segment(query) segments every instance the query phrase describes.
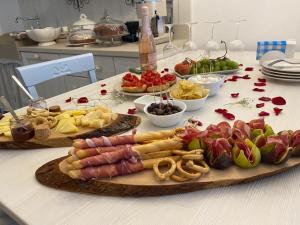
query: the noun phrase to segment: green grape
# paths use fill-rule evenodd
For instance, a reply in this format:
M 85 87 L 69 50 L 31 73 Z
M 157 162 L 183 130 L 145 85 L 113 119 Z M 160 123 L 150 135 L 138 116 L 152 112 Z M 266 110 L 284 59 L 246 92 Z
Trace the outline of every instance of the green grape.
M 200 149 L 200 143 L 198 139 L 192 139 L 192 141 L 188 144 L 188 148 L 189 150 L 193 150 Z

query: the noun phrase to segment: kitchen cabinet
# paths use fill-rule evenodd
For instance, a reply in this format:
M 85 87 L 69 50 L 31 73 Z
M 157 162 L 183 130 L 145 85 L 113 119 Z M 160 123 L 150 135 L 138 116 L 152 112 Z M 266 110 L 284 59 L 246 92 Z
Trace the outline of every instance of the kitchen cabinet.
M 96 72 L 97 80 L 100 80 L 128 71 L 129 68 L 133 68 L 139 66 L 139 59 L 136 57 L 130 57 L 108 56 L 94 55 L 94 59 Z M 40 96 L 42 96 L 46 98 L 51 97 L 76 88 L 89 84 L 87 73 L 81 73 L 77 75 L 79 76 L 70 75 L 58 78 L 45 82 L 41 84 L 37 85 L 37 90 Z M 21 52 L 22 57 L 24 65 L 28 65 L 63 58 L 72 56 L 73 54 L 50 53 L 28 52 Z

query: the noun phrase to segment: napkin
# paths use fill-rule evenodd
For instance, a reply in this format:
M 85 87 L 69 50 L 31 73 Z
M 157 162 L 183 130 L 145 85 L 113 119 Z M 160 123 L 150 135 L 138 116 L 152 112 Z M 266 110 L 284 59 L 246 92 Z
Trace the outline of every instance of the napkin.
M 287 41 L 258 41 L 257 44 L 257 50 L 256 59 L 259 60 L 260 60 L 262 56 L 266 53 L 270 51 L 274 51 L 275 50 L 283 52 L 281 53 L 286 53 L 286 51 Z

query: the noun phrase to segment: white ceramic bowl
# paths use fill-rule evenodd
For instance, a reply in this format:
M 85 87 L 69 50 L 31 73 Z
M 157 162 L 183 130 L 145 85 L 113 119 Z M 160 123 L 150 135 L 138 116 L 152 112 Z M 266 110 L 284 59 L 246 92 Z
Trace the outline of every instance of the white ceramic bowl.
M 142 96 L 134 100 L 135 107 L 138 111 L 143 112 L 144 112 L 144 108 L 148 103 L 152 103 L 154 101 L 154 97 L 157 100 L 159 100 L 159 97 L 150 95 L 146 95 Z
M 199 99 L 187 100 L 177 99 L 173 97 L 172 96 L 171 94 L 171 97 L 176 100 L 181 101 L 186 104 L 186 109 L 187 113 L 189 111 L 193 111 L 198 110 L 203 107 L 203 106 L 205 103 L 208 96 L 208 95 L 203 98 Z
M 174 114 L 169 115 L 165 115 L 159 116 L 161 115 L 156 115 L 150 114 L 147 110 L 147 109 L 153 102 L 147 104 L 144 108 L 144 112 L 149 120 L 155 125 L 159 127 L 168 127 L 173 126 L 179 123 L 182 119 L 183 115 L 186 110 L 186 104 L 181 101 L 173 100 L 172 103 L 177 106 L 178 106 L 183 110 L 179 112 Z M 163 103 L 167 103 L 167 101 L 162 101 Z
M 47 46 L 52 45 L 56 43 L 54 40 L 57 39 L 60 34 L 60 28 L 46 27 L 47 28 L 39 29 L 26 30 L 27 35 L 33 40 L 37 42 L 39 42 L 39 46 Z
M 213 95 L 217 94 L 224 81 L 222 77 L 220 75 L 214 74 L 208 74 L 206 75 L 196 75 L 189 78 L 188 80 L 193 82 L 196 83 L 200 84 L 205 87 L 203 88 L 209 89 L 209 96 L 213 96 Z

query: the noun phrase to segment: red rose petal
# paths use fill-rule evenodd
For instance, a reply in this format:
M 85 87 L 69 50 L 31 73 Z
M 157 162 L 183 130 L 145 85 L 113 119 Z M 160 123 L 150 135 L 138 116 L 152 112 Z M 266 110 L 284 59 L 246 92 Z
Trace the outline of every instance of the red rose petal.
M 168 68 L 164 68 L 165 73 L 166 72 L 169 72 L 169 69 Z
M 231 93 L 231 97 L 233 98 L 237 98 L 239 95 L 239 93 Z
M 235 79 L 239 79 L 243 77 L 237 75 L 233 75 L 232 78 Z
M 270 114 L 268 112 L 262 111 L 257 115 L 262 116 L 269 116 Z
M 164 71 L 164 70 L 160 72 L 162 73 L 166 72 Z
M 233 114 L 226 112 L 224 114 L 223 112 L 223 116 L 227 119 L 230 120 L 234 120 L 235 118 L 235 116 Z
M 187 121 L 197 126 L 202 126 L 203 125 L 202 122 L 194 119 L 190 119 Z
M 168 98 L 166 94 L 164 94 L 163 96 L 162 94 L 162 98 L 163 100 L 167 100 Z
M 258 78 L 258 80 L 259 82 L 266 83 L 266 79 L 264 78 Z
M 227 81 L 236 82 L 237 80 L 237 78 L 232 78 L 234 77 L 227 79 Z
M 276 116 L 277 116 L 281 113 L 283 109 L 276 107 L 274 108 L 273 109 Z
M 89 101 L 87 97 L 80 97 L 77 101 L 78 104 L 88 103 Z
M 277 97 L 272 98 L 272 103 L 275 105 L 285 105 L 286 104 L 286 100 L 282 97 L 279 96 Z
M 248 75 L 245 75 L 241 78 L 243 79 L 247 79 L 245 80 L 250 79 L 252 78 Z
M 258 103 L 257 105 L 256 103 L 256 108 L 261 108 L 265 106 L 265 103 Z
M 103 87 L 107 85 L 106 84 L 102 84 L 99 86 Z
M 258 100 L 262 101 L 267 102 L 271 101 L 271 98 L 267 97 L 260 97 Z
M 251 90 L 254 90 L 252 91 L 260 92 L 264 92 L 266 90 L 258 88 L 255 88 Z
M 227 83 L 227 80 L 224 80 L 224 83 Z
M 127 113 L 130 114 L 135 114 L 136 110 L 136 108 L 129 108 Z
M 64 101 L 66 102 L 64 103 L 67 103 L 71 102 L 72 98 L 70 97 Z
M 220 109 L 216 109 L 215 112 L 221 114 L 227 113 L 227 109 L 223 109 L 219 108 Z
M 101 96 L 102 95 L 106 95 L 107 94 L 107 90 L 104 89 L 100 91 Z
M 242 65 L 244 64 L 239 64 L 240 67 L 244 66 Z
M 253 67 L 247 67 L 246 66 L 245 71 L 253 71 Z
M 266 86 L 266 83 L 262 82 L 258 83 L 254 83 L 254 86 L 263 87 L 261 86 Z

